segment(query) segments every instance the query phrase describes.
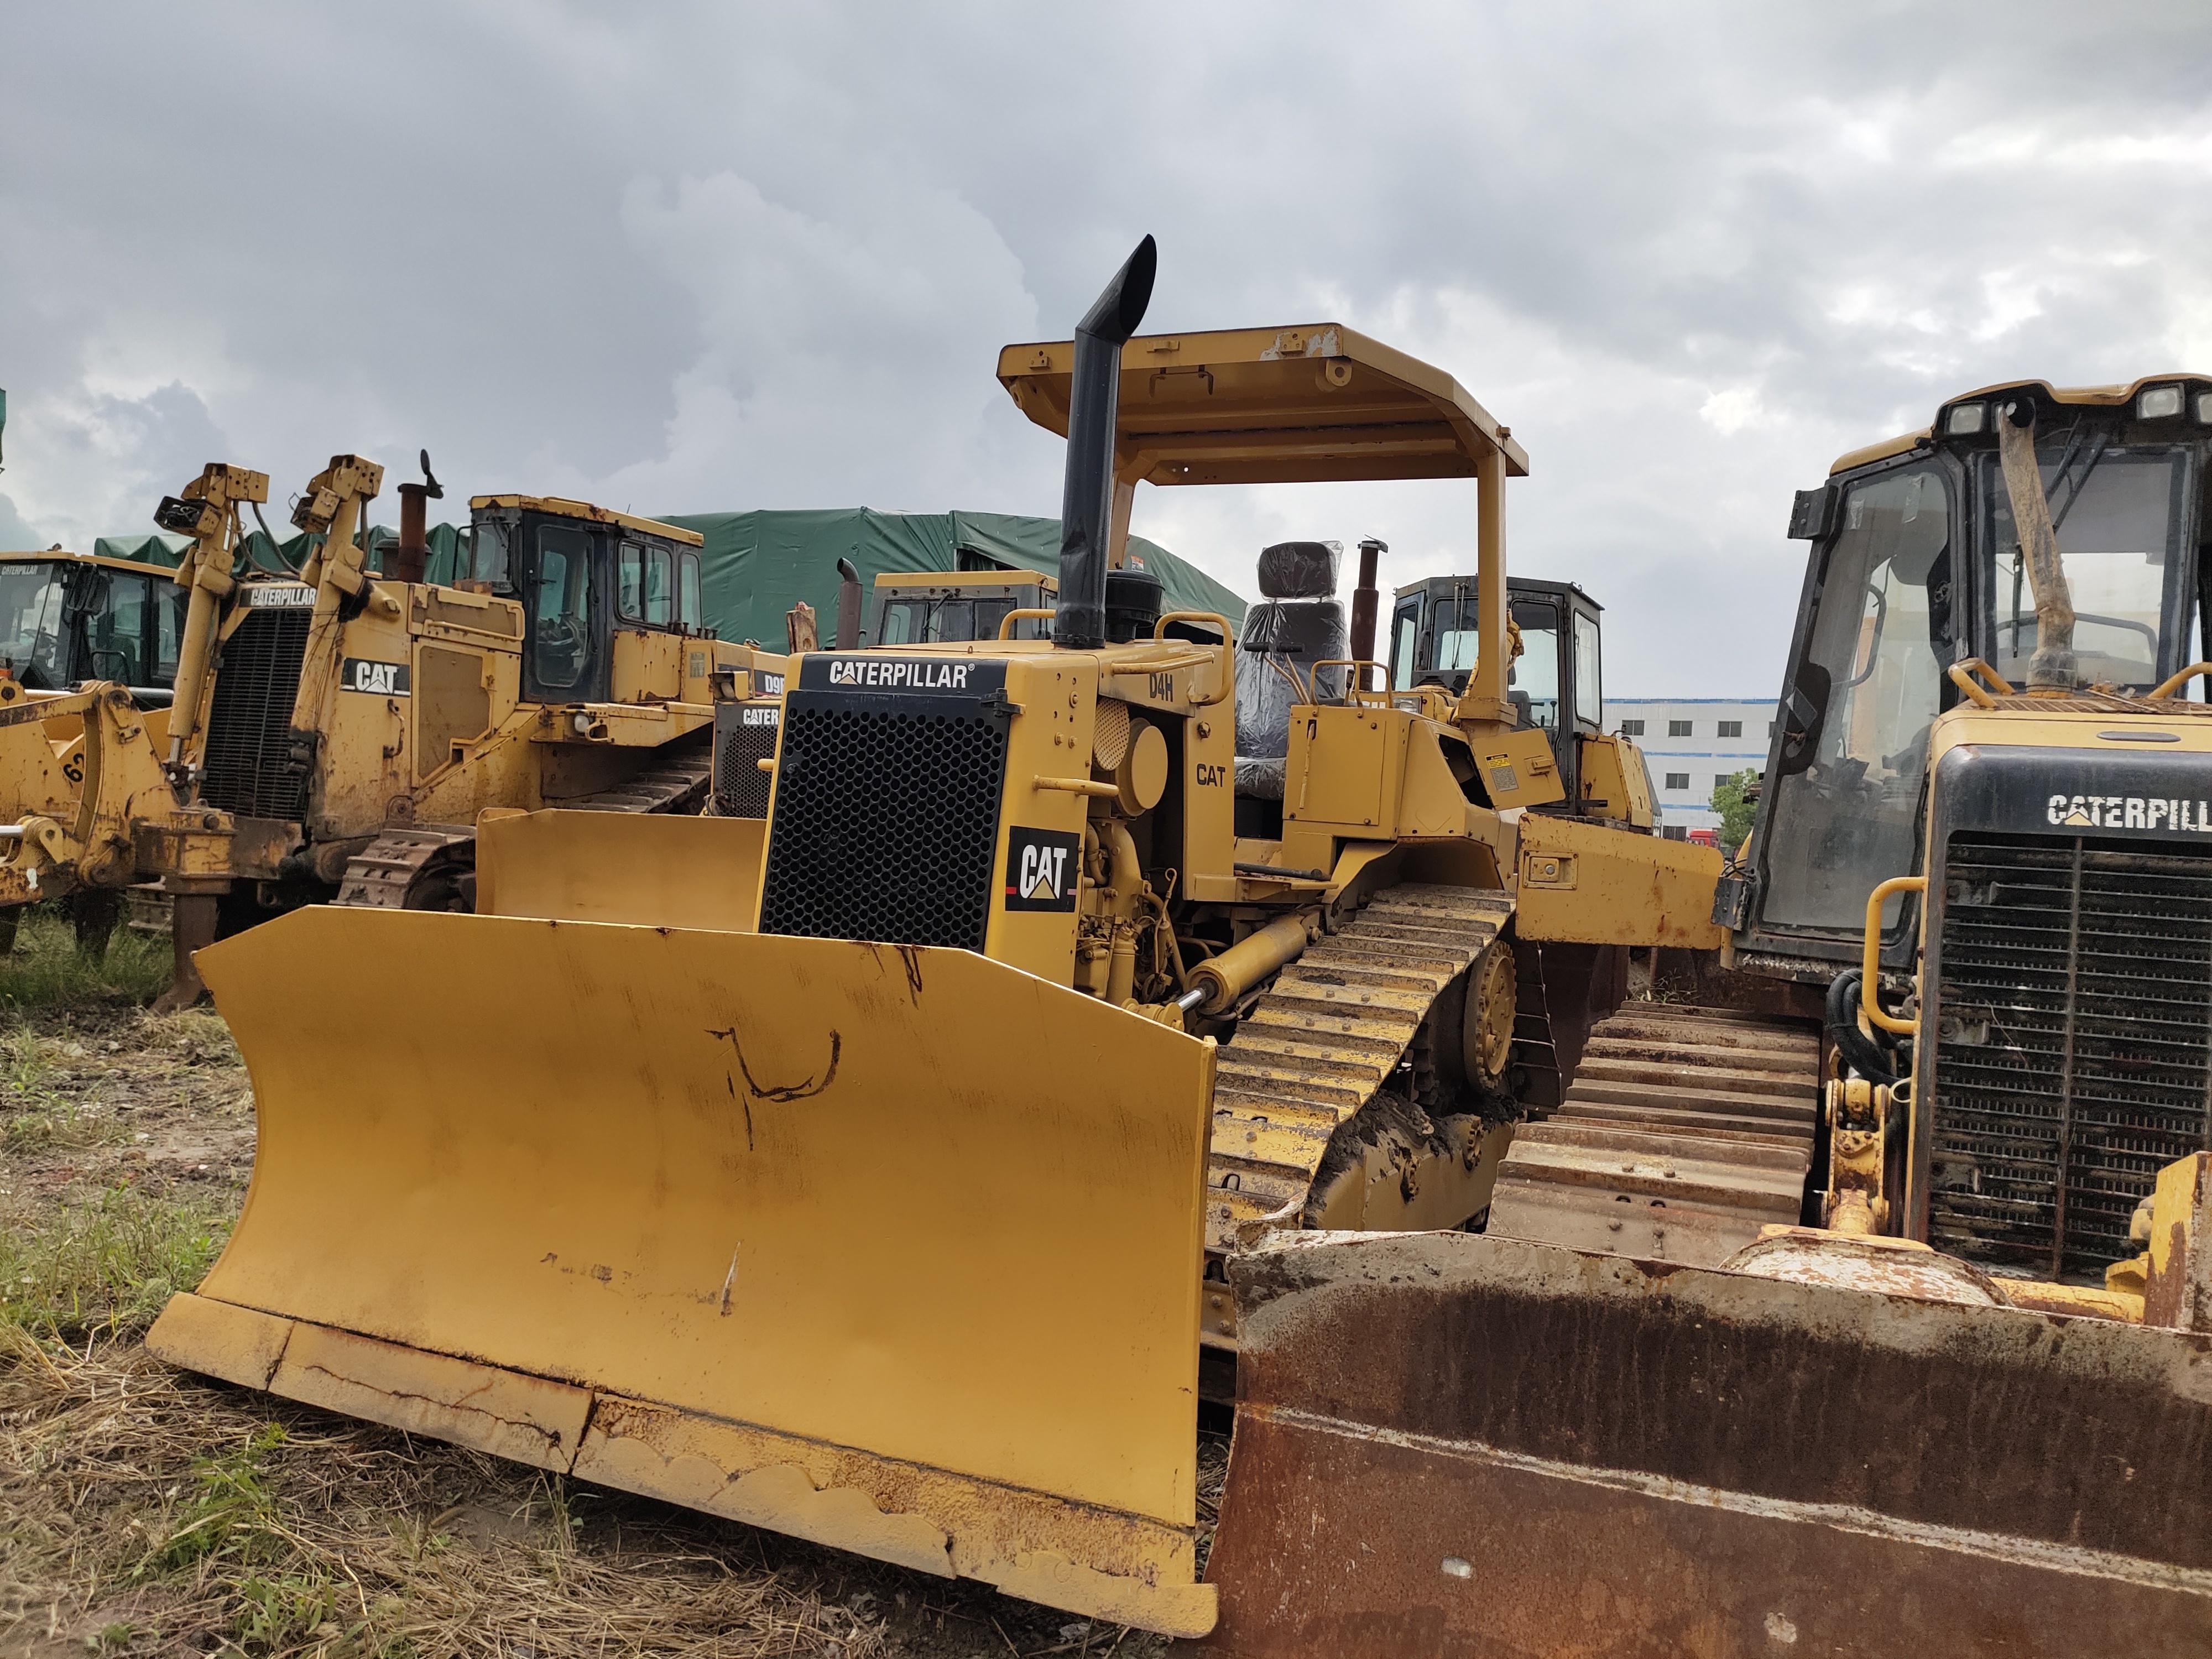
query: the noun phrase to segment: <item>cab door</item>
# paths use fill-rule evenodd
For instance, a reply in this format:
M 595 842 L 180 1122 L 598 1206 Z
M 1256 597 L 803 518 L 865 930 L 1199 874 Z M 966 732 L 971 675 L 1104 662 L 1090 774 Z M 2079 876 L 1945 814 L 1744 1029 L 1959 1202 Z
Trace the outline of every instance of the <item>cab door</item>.
M 1876 884 L 1919 869 L 1929 727 L 1950 699 L 1946 672 L 1955 657 L 1959 555 L 1966 542 L 1960 480 L 1943 457 L 1921 455 L 1879 465 L 1843 483 L 1812 554 L 1752 845 L 1755 876 L 1746 919 L 1759 950 L 1843 963 L 1857 958 L 1869 896 Z M 1899 894 L 1883 911 L 1885 958 L 1902 962 L 1911 949 L 1911 905 Z
M 520 590 L 526 609 L 522 684 L 525 702 L 560 703 L 608 701 L 611 634 L 610 552 L 604 532 L 586 521 L 526 514 L 521 526 Z

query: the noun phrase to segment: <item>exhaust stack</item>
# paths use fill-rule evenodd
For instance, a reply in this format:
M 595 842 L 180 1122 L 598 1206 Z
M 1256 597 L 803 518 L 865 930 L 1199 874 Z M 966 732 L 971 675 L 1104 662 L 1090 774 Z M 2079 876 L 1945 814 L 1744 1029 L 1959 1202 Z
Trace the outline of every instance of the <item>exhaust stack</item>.
M 1388 550 L 1388 544 L 1372 537 L 1363 539 L 1358 544 L 1359 562 L 1358 582 L 1353 591 L 1350 627 L 1350 652 L 1358 665 L 1356 689 L 1367 690 L 1368 669 L 1364 665 L 1375 660 L 1379 604 L 1377 584 L 1379 556 Z
M 841 579 L 838 599 L 834 649 L 849 652 L 858 647 L 860 631 L 863 592 L 857 568 L 849 558 L 840 556 L 836 564 Z
M 422 483 L 403 483 L 398 486 L 401 508 L 399 533 L 393 562 L 392 579 L 404 583 L 421 583 L 425 578 L 428 556 L 427 536 L 427 501 L 443 498 L 443 490 L 431 471 L 426 449 L 420 452 L 420 463 L 424 479 Z
M 1064 486 L 1058 605 L 1053 625 L 1053 642 L 1061 648 L 1092 649 L 1106 643 L 1106 581 L 1115 477 L 1115 445 L 1121 348 L 1133 334 L 1146 310 L 1156 272 L 1157 245 L 1147 234 L 1078 325 L 1075 333 Z

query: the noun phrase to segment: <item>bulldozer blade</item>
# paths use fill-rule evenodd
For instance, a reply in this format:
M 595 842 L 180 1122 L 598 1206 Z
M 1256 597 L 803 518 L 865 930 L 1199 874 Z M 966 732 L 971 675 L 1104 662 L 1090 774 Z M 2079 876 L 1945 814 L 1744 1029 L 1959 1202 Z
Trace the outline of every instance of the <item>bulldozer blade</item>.
M 1235 1435 L 1208 1579 L 1221 1590 L 1221 1621 L 1203 1650 L 1221 1655 L 1833 1655 L 2197 1654 L 2212 1650 L 2212 1335 L 1771 1279 L 1462 1234 L 1304 1234 L 1230 1259 L 1242 1343 Z
M 249 1066 L 259 1113 L 253 1182 L 231 1242 L 197 1293 L 173 1299 L 148 1340 L 168 1361 L 295 1398 L 939 1574 L 967 1576 L 1075 1613 L 1186 1636 L 1211 1627 L 1214 1592 L 1194 1582 L 1198 1280 L 1212 1045 L 960 951 L 647 927 L 316 906 L 204 950 L 198 960 Z

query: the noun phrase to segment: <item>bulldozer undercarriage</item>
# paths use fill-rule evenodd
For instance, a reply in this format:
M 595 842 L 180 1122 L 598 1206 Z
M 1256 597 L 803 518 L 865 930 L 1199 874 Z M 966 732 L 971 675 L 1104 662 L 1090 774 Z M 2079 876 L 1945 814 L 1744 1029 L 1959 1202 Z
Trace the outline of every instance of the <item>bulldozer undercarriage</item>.
M 1308 949 L 1250 1007 L 1217 1060 L 1206 1215 L 1206 1340 L 1233 1347 L 1234 1325 L 1221 1262 L 1239 1243 L 1279 1227 L 1457 1227 L 1480 1211 L 1512 1107 L 1501 1093 L 1498 1060 L 1510 1044 L 1514 1008 L 1513 956 L 1500 935 L 1514 913 L 1510 894 L 1451 886 L 1407 884 L 1385 889 L 1350 922 Z M 1477 1024 L 1475 1075 L 1468 1075 L 1465 1026 L 1470 1012 Z
M 474 908 L 475 831 L 450 824 L 387 829 L 348 861 L 336 903 L 355 907 L 467 911 Z M 662 756 L 619 786 L 558 804 L 562 810 L 632 813 L 695 813 L 702 803 L 710 783 L 711 753 L 706 740 L 684 743 L 677 753 Z
M 1489 1231 L 1567 1248 L 1714 1267 L 1758 1237 L 1763 1225 L 1797 1224 L 1812 1159 L 1820 1100 L 1820 1038 L 1810 1027 L 1752 1014 L 1650 1002 L 1628 1005 L 1595 1027 L 1563 1103 L 1542 1121 L 1520 1125 L 1499 1170 Z

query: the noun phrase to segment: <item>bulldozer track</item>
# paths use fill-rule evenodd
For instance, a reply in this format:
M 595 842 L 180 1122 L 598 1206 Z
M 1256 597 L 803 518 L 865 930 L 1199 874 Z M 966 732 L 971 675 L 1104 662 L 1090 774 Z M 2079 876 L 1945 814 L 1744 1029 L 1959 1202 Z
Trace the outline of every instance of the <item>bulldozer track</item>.
M 347 862 L 336 903 L 347 907 L 404 908 L 409 890 L 419 874 L 432 860 L 450 848 L 474 843 L 474 831 L 458 826 L 421 825 L 402 830 L 388 830 Z
M 404 908 L 412 885 L 433 859 L 451 850 L 467 847 L 472 862 L 474 831 L 460 826 L 422 826 L 386 830 L 348 862 L 336 903 L 349 907 Z M 663 758 L 616 787 L 560 803 L 561 810 L 641 813 L 679 812 L 697 808 L 710 782 L 711 750 L 702 744 L 697 750 Z
M 1819 1035 L 1808 1025 L 1732 1012 L 1645 1002 L 1629 1004 L 1595 1026 L 1562 1104 L 1543 1121 L 1520 1125 L 1499 1171 L 1488 1231 L 1571 1248 L 1710 1267 L 1756 1239 L 1762 1226 L 1797 1223 L 1813 1154 L 1820 1097 Z
M 561 810 L 647 813 L 695 811 L 703 801 L 711 781 L 712 757 L 710 746 L 701 742 L 696 751 L 665 756 L 616 787 L 557 803 Z
M 1304 1206 L 1334 1133 L 1364 1108 L 1403 1062 L 1435 1000 L 1498 936 L 1513 915 L 1513 900 L 1504 892 L 1436 885 L 1403 885 L 1383 890 L 1341 930 L 1315 943 L 1281 974 L 1243 1019 L 1217 1059 L 1206 1224 L 1206 1250 L 1217 1256 L 1231 1248 L 1238 1225 Z

